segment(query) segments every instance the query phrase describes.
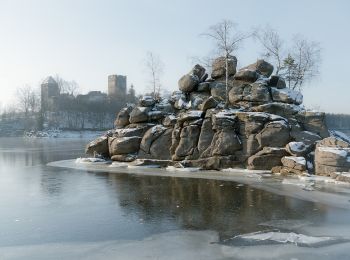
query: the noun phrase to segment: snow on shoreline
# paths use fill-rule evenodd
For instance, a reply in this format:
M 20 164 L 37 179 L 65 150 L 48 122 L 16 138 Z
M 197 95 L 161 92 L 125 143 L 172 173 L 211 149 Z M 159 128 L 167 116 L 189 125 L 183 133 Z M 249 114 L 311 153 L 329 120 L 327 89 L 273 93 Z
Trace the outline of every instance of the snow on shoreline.
M 76 131 L 65 130 L 53 129 L 48 129 L 50 130 L 40 131 L 29 131 L 24 133 L 24 137 L 27 138 L 80 138 L 93 139 L 98 137 L 104 134 L 107 131 L 94 131 L 90 130 Z

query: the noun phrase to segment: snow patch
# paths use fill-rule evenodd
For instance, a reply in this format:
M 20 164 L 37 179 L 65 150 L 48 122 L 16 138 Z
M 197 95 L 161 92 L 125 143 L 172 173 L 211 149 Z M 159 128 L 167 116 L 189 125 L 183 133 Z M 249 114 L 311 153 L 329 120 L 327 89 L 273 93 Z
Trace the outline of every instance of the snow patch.
M 109 166 L 109 167 L 122 168 L 127 168 L 128 166 L 128 164 L 124 162 L 114 162 L 110 165 Z
M 348 153 L 346 150 L 337 148 L 329 147 L 318 147 L 317 149 L 321 150 L 320 151 L 332 153 L 345 158 L 347 157 Z
M 284 157 L 291 160 L 293 160 L 296 164 L 305 165 L 306 165 L 306 161 L 304 157 L 288 156 Z
M 169 166 L 165 168 L 167 169 L 165 170 L 170 171 L 174 171 L 189 172 L 195 172 L 200 171 L 200 168 L 195 167 L 191 167 L 179 168 L 173 166 Z
M 77 158 L 75 161 L 75 163 L 98 163 L 105 164 L 110 163 L 106 160 L 101 158 L 88 157 L 90 158 Z
M 287 145 L 290 147 L 291 151 L 296 152 L 304 152 L 306 149 L 306 147 L 304 143 L 302 142 L 291 142 Z
M 251 242 L 255 245 L 258 244 L 255 242 L 267 242 L 267 244 L 271 244 L 275 243 L 282 244 L 295 244 L 296 246 L 307 247 L 318 247 L 330 245 L 336 243 L 345 242 L 346 240 L 342 238 L 337 237 L 321 236 L 308 236 L 303 234 L 299 234 L 292 232 L 288 233 L 284 232 L 275 232 L 271 231 L 265 232 L 258 231 L 260 232 L 255 232 L 242 235 L 235 236 L 232 240 L 241 240 Z

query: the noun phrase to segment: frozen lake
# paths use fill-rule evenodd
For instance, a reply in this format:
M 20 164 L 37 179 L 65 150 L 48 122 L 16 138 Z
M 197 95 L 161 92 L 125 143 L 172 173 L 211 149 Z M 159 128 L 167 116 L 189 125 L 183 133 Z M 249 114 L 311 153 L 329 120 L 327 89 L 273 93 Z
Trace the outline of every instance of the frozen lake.
M 284 195 L 272 190 L 260 189 L 258 185 L 244 184 L 223 179 L 192 178 L 119 173 L 90 169 L 76 169 L 47 166 L 49 162 L 71 159 L 81 156 L 87 139 L 42 139 L 0 138 L 0 259 L 346 259 L 350 258 L 348 237 L 350 239 L 350 210 L 330 203 L 321 203 Z M 332 193 L 330 188 L 324 194 L 339 195 L 350 200 L 350 190 L 346 188 L 335 189 Z

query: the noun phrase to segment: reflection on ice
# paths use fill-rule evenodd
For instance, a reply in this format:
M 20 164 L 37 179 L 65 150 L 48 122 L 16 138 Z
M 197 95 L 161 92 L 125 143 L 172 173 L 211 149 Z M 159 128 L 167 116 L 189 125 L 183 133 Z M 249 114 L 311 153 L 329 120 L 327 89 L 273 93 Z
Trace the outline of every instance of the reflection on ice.
M 303 220 L 284 219 L 280 220 L 274 220 L 258 224 L 262 226 L 270 227 L 287 230 L 295 230 L 303 227 L 312 224 L 311 222 L 304 220 Z

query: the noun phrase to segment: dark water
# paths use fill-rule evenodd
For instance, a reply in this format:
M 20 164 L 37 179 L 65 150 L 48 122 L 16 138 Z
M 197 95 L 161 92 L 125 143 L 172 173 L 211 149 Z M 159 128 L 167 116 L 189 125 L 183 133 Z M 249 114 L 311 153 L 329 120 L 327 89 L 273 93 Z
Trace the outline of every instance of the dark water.
M 148 176 L 106 173 L 99 173 L 45 166 L 47 162 L 81 157 L 86 140 L 82 139 L 27 140 L 15 138 L 0 138 L 0 247 L 32 245 L 51 243 L 68 243 L 119 240 L 141 240 L 152 235 L 175 230 L 195 230 L 214 231 L 218 233 L 219 240 L 223 241 L 236 235 L 267 229 L 259 223 L 275 220 L 292 220 L 310 223 L 309 229 L 297 228 L 294 232 L 309 233 L 318 227 L 345 226 L 350 222 L 350 215 L 347 210 L 335 209 L 319 204 L 277 195 L 264 191 L 254 189 L 249 186 L 236 183 L 211 180 Z M 278 230 L 290 230 L 292 227 L 285 226 Z M 334 234 L 323 234 L 318 230 L 317 235 L 336 235 Z

